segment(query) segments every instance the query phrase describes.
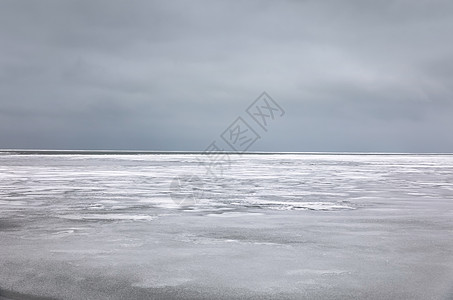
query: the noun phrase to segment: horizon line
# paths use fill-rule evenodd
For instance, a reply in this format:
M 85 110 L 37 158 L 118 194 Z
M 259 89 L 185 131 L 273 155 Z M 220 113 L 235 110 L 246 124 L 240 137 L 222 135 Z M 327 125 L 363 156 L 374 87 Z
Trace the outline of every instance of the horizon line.
M 214 152 L 187 150 L 172 150 L 168 151 L 162 150 L 110 150 L 112 149 L 97 150 L 83 149 L 85 150 L 75 149 L 0 149 L 0 153 L 25 154 L 94 154 L 115 154 L 119 155 L 136 154 L 205 154 L 213 153 L 232 154 L 240 155 L 245 154 L 265 155 L 266 154 L 281 154 L 288 155 L 292 154 L 297 155 L 314 155 L 318 154 L 345 155 L 351 154 L 362 155 L 453 155 L 453 153 L 445 152 L 395 152 L 363 151 L 246 151 L 242 152 L 236 151 L 214 151 Z

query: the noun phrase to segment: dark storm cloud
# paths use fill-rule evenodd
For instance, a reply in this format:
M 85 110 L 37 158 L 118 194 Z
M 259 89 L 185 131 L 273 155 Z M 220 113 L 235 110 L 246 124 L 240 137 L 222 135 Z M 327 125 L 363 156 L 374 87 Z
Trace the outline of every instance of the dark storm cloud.
M 453 139 L 449 129 L 453 127 L 453 43 L 450 36 L 453 31 L 453 4 L 447 1 L 123 1 L 1 1 L 0 9 L 0 148 L 91 148 L 177 150 L 201 150 L 221 133 L 265 89 L 286 109 L 287 114 L 268 131 L 252 150 L 293 151 L 404 151 L 453 152 Z

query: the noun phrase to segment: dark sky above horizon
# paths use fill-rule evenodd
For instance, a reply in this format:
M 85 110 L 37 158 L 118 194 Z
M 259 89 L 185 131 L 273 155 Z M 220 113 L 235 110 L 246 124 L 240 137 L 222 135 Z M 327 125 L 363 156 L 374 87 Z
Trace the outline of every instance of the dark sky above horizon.
M 261 1 L 111 1 L 28 1 L 2 0 L 0 4 L 0 148 L 61 149 L 203 150 L 215 139 L 223 149 L 230 150 L 220 136 L 239 116 L 261 137 L 248 149 L 254 151 L 322 151 L 453 152 L 453 1 Z M 264 90 L 286 111 L 284 115 L 273 120 L 265 132 L 247 113 L 246 109 Z

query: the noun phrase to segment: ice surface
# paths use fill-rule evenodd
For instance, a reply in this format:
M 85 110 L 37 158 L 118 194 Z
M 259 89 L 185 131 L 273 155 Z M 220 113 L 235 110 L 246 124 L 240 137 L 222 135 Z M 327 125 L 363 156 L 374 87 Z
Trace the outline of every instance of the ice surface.
M 18 299 L 35 296 L 63 299 L 260 299 L 264 298 L 313 299 L 392 299 L 453 299 L 453 159 L 452 155 L 282 155 L 231 155 L 231 168 L 225 169 L 222 178 L 212 178 L 199 163 L 200 155 L 168 154 L 150 155 L 25 155 L 1 154 L 0 159 L 0 295 Z M 175 177 L 187 178 L 195 175 L 200 179 L 203 188 L 196 199 L 183 206 L 172 200 L 170 186 Z

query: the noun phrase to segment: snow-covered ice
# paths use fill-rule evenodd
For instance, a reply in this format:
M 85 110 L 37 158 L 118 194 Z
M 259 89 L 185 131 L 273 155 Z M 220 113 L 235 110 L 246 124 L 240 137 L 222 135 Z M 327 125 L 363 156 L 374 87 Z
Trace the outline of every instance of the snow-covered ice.
M 230 166 L 220 178 L 212 178 L 199 163 L 201 156 L 194 154 L 107 155 L 18 155 L 2 153 L 0 157 L 0 295 L 18 299 L 35 296 L 62 299 L 260 299 L 264 298 L 311 299 L 396 299 L 453 299 L 453 168 L 453 155 L 338 155 L 314 154 L 230 155 Z M 172 199 L 172 181 L 177 178 L 196 178 L 202 188 L 194 199 L 182 206 Z

